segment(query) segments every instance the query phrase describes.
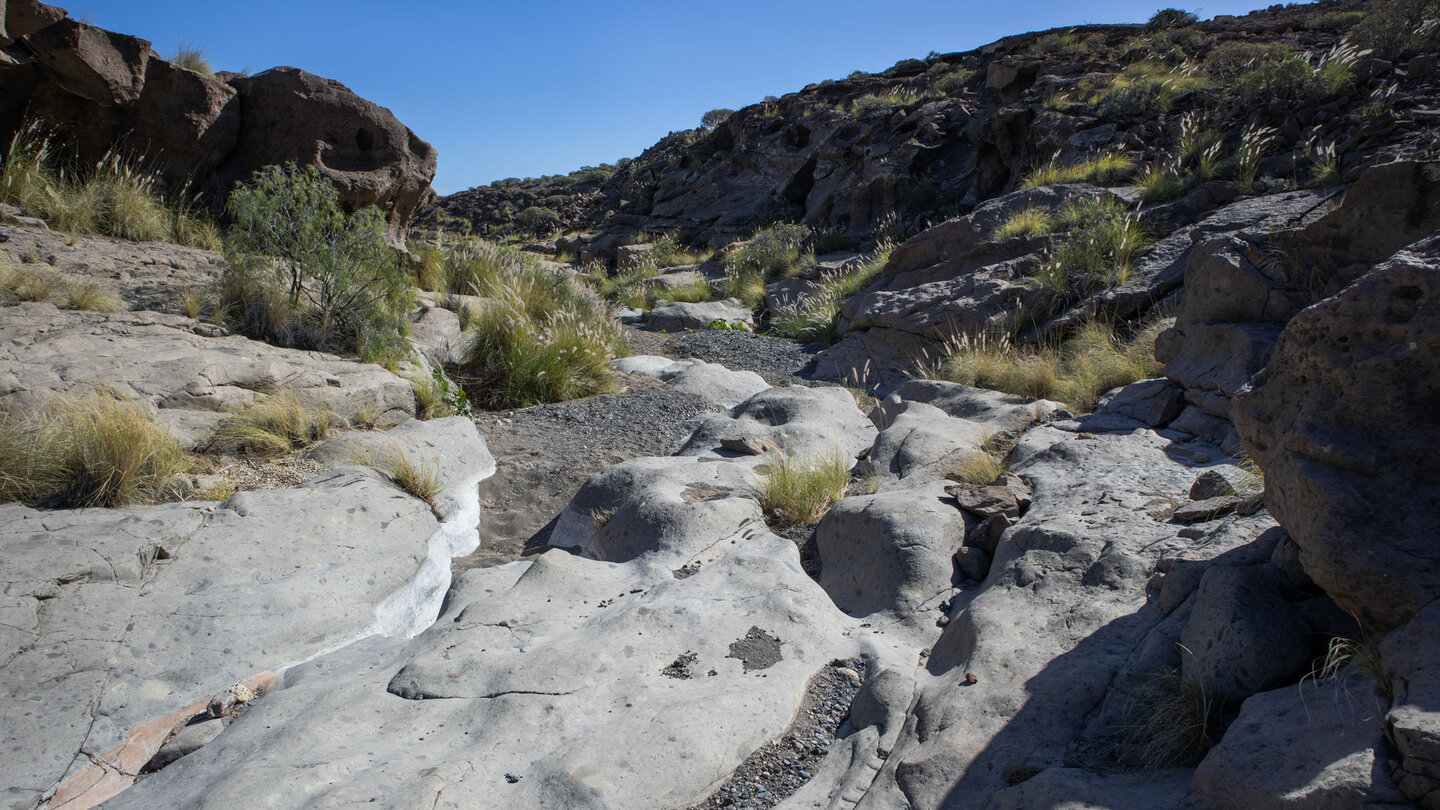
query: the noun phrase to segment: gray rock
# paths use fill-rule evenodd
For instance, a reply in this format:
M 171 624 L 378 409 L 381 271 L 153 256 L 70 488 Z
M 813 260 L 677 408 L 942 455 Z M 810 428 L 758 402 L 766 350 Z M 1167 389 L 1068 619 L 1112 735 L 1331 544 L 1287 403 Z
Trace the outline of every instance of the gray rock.
M 223 732 L 225 725 L 219 718 L 184 726 L 167 741 L 146 765 L 146 770 L 153 771 L 161 770 L 179 759 L 194 752 L 215 739 Z
M 1440 477 L 1429 453 L 1440 441 L 1433 382 L 1440 371 L 1440 238 L 1430 238 L 1396 254 L 1337 295 L 1302 312 L 1287 325 L 1271 364 L 1236 401 L 1235 422 L 1266 478 L 1266 503 L 1299 545 L 1305 570 L 1342 608 L 1355 614 L 1364 625 L 1381 630 L 1399 625 L 1432 600 L 1440 585 L 1440 554 L 1432 541 L 1440 496 Z
M 907 618 L 928 606 L 934 606 L 949 596 L 952 587 L 950 557 L 960 548 L 969 527 L 966 517 L 948 502 L 943 482 L 934 482 L 922 487 L 847 498 L 835 505 L 817 527 L 816 539 L 822 564 L 820 584 L 839 608 L 856 617 L 888 612 Z
M 1119 810 L 1131 808 L 1150 810 L 1180 810 L 1184 805 L 1190 770 L 1180 769 L 1132 774 L 1109 773 L 1070 768 L 1049 768 L 1016 786 L 999 791 L 985 807 L 989 810 L 1032 810 L 1039 807 L 1048 810 Z
M 1005 485 L 981 485 L 961 483 L 946 486 L 944 492 L 955 500 L 959 507 L 969 512 L 982 521 L 997 513 L 1013 519 L 1020 517 L 1020 506 L 1012 489 Z
M 211 695 L 247 678 L 279 670 L 368 635 L 414 633 L 433 622 L 450 580 L 449 553 L 468 553 L 478 540 L 478 479 L 493 471 L 493 463 L 472 423 L 456 419 L 414 424 L 407 436 L 454 460 L 438 513 L 367 468 L 340 469 L 295 489 L 237 493 L 221 506 L 180 504 L 118 510 L 37 511 L 14 505 L 0 506 L 0 558 L 6 559 L 6 629 L 0 641 L 0 770 L 10 787 L 58 789 L 97 802 L 128 786 L 178 723 L 205 710 Z
M 1408 803 L 1389 776 L 1391 768 L 1383 728 L 1384 699 L 1371 682 L 1358 678 L 1332 678 L 1307 681 L 1248 698 L 1226 733 L 1195 770 L 1190 792 L 1194 806 L 1206 810 L 1243 807 L 1249 810 L 1357 810 Z
M 411 345 L 432 363 L 441 366 L 459 364 L 463 359 L 466 346 L 459 317 L 454 311 L 436 306 L 420 306 L 412 317 L 408 339 Z
M 211 338 L 196 335 L 188 318 L 146 312 L 107 315 L 78 311 L 61 311 L 49 304 L 28 303 L 0 310 L 0 399 L 12 408 L 31 407 L 52 393 L 85 390 L 99 381 L 153 410 L 184 445 L 192 447 L 207 440 L 222 416 L 260 400 L 264 392 L 288 391 L 327 408 L 346 420 L 353 420 L 362 408 L 374 412 L 377 425 L 390 427 L 414 416 L 414 396 L 409 382 L 377 366 L 318 353 L 279 348 L 238 336 Z
M 716 414 L 706 417 L 682 448 L 679 454 L 688 456 L 717 454 L 722 448 L 722 441 L 748 436 L 767 440 L 786 451 L 803 458 L 839 450 L 845 458 L 856 458 L 869 449 L 877 433 L 874 426 L 858 408 L 852 395 L 842 388 L 789 386 L 784 388 L 768 388 L 734 407 L 729 414 Z
M 1097 413 L 1113 413 L 1134 419 L 1150 427 L 1158 428 L 1166 426 L 1181 413 L 1185 405 L 1183 392 L 1167 380 L 1142 380 L 1126 386 L 1100 400 L 1095 409 Z
M 678 391 L 698 396 L 725 407 L 732 407 L 771 387 L 760 375 L 752 371 L 733 371 L 722 366 L 695 359 L 674 360 L 662 357 L 641 355 L 617 359 L 611 362 L 612 368 L 629 373 L 642 373 L 667 382 Z
M 1173 514 L 1173 519 L 1176 523 L 1185 524 L 1201 523 L 1211 521 L 1232 513 L 1239 507 L 1241 502 L 1240 498 L 1233 496 L 1221 496 L 1188 503 L 1176 509 Z
M 1197 501 L 1247 494 L 1254 486 L 1244 471 L 1237 467 L 1214 467 L 1197 476 L 1189 491 L 1189 496 L 1192 500 Z
M 1309 669 L 1313 659 L 1308 626 L 1294 608 L 1281 597 L 1275 577 L 1267 576 L 1262 567 L 1215 566 L 1203 572 L 1189 618 L 1182 633 L 1182 680 L 1200 685 L 1208 696 L 1221 701 L 1236 701 L 1295 680 Z
M 738 324 L 749 330 L 754 330 L 753 314 L 750 309 L 736 299 L 725 299 L 720 301 L 694 303 L 672 302 L 657 306 L 649 312 L 648 321 L 651 328 L 662 331 L 678 331 L 708 328 L 712 322 L 721 321 L 733 325 Z

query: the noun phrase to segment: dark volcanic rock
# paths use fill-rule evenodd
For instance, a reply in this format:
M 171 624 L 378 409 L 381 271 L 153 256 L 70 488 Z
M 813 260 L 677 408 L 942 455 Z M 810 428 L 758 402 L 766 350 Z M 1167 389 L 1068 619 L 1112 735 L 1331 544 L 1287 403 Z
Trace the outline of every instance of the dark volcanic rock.
M 1406 621 L 1440 592 L 1440 551 L 1435 542 L 1440 479 L 1431 454 L 1440 440 L 1440 239 L 1433 237 L 1402 250 L 1336 296 L 1297 315 L 1284 330 L 1269 365 L 1236 400 L 1233 410 L 1237 428 L 1266 475 L 1266 504 L 1297 541 L 1304 570 L 1342 606 L 1373 628 L 1390 629 Z

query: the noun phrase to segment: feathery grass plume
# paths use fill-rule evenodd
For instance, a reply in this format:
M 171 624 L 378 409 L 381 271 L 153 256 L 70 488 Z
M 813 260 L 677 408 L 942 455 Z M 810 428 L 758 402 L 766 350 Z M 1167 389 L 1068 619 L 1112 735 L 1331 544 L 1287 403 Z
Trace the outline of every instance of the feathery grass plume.
M 784 452 L 772 451 L 759 469 L 758 490 L 760 504 L 766 515 L 777 521 L 794 525 L 811 525 L 818 522 L 834 504 L 844 497 L 849 481 L 849 464 L 842 451 L 837 447 L 810 458 L 802 458 L 787 448 Z
M 1063 183 L 1104 183 L 1119 180 L 1129 176 L 1137 166 L 1135 159 L 1120 152 L 1108 152 L 1070 163 L 1060 163 L 1058 153 L 1047 163 L 1029 174 L 1021 181 L 1020 188 L 1028 189 Z
M 330 433 L 332 417 L 329 411 L 320 406 L 308 404 L 292 393 L 280 393 L 268 396 L 223 422 L 209 441 L 208 448 L 213 450 L 248 453 L 264 457 L 286 455 L 322 440 Z
M 1319 142 L 1312 140 L 1303 150 L 1303 157 L 1307 166 L 1306 185 L 1315 188 L 1337 184 L 1340 180 L 1339 160 L 1334 142 Z
M 1259 179 L 1260 163 L 1276 138 L 1278 131 L 1272 127 L 1264 127 L 1252 122 L 1242 133 L 1241 140 L 1234 156 L 1233 176 L 1236 187 L 1242 194 L 1253 191 Z
M 1393 684 L 1384 665 L 1380 645 L 1380 637 L 1366 633 L 1357 639 L 1337 636 L 1329 641 L 1326 654 L 1308 676 L 1317 680 L 1338 677 L 1348 672 L 1353 672 L 1366 676 L 1376 684 L 1386 696 L 1393 697 Z
M 15 205 L 31 213 L 41 212 L 43 198 L 57 181 L 51 166 L 53 162 L 53 143 L 41 120 L 31 120 L 14 133 L 4 159 L 0 164 L 0 201 Z
M 1003 241 L 1008 239 L 1028 237 L 1048 234 L 1053 232 L 1056 224 L 1055 219 L 1044 207 L 1031 206 L 1015 212 L 993 230 L 990 236 L 991 241 Z
M 71 281 L 66 283 L 66 296 L 65 309 L 80 310 L 102 313 L 118 313 L 126 310 L 125 302 L 112 292 L 91 282 L 85 281 Z
M 830 346 L 838 337 L 838 323 L 841 304 L 848 298 L 860 292 L 870 280 L 885 267 L 895 246 L 894 242 L 883 239 L 865 262 L 852 268 L 839 270 L 822 278 L 818 289 L 804 296 L 792 306 L 779 308 L 772 318 L 772 329 L 780 334 L 807 342 L 820 341 Z
M 60 394 L 23 415 L 11 412 L 0 416 L 0 502 L 18 501 L 33 506 L 60 507 L 111 507 L 162 500 L 171 482 L 185 468 L 185 454 L 171 434 L 134 403 L 106 390 L 77 397 Z
M 449 292 L 448 287 L 444 251 L 436 245 L 426 244 L 418 247 L 410 246 L 411 268 L 415 281 L 415 285 L 421 289 L 443 294 Z
M 1141 190 L 1141 197 L 1144 202 L 1151 203 L 1165 202 L 1174 199 L 1184 192 L 1189 183 L 1189 178 L 1183 169 L 1179 160 L 1169 159 L 1164 161 L 1147 165 L 1136 177 L 1136 184 Z

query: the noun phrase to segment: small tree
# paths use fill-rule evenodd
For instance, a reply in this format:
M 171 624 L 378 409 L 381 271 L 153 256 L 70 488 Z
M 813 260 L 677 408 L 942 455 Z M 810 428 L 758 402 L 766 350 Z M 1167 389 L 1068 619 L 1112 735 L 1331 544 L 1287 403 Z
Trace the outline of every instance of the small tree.
M 538 234 L 547 234 L 559 228 L 561 221 L 559 214 L 551 208 L 540 206 L 530 206 L 520 211 L 514 219 L 517 226 L 531 233 Z
M 701 120 L 701 127 L 706 130 L 713 130 L 734 114 L 734 110 L 723 108 L 711 110 L 703 114 Z
M 1199 18 L 1195 13 L 1177 8 L 1164 8 L 1154 13 L 1148 22 L 1147 29 L 1154 31 L 1183 27 L 1195 24 Z
M 282 344 L 375 354 L 399 345 L 404 311 L 409 307 L 410 291 L 395 254 L 386 246 L 383 216 L 372 207 L 348 216 L 341 208 L 337 191 L 312 165 L 302 169 L 289 165 L 265 167 L 255 173 L 249 186 L 239 184 L 228 200 L 227 212 L 232 221 L 224 246 L 228 266 L 222 279 L 222 290 L 227 302 L 240 308 L 247 330 Z

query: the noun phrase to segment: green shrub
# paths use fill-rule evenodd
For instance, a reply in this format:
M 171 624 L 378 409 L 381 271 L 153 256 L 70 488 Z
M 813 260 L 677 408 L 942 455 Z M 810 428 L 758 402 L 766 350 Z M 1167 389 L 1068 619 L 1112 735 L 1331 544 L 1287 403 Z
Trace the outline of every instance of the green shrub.
M 1280 43 L 1258 43 L 1241 40 L 1230 40 L 1218 45 L 1207 54 L 1204 63 L 1205 71 L 1221 81 L 1232 81 L 1262 64 L 1278 62 L 1297 56 L 1296 52 Z
M 1163 8 L 1154 13 L 1147 23 L 1147 29 L 1154 31 L 1190 26 L 1198 22 L 1199 18 L 1195 13 L 1175 8 Z
M 1435 0 L 1388 0 L 1376 4 L 1362 21 L 1358 22 L 1350 32 L 1359 47 L 1373 49 L 1377 55 L 1387 58 L 1394 58 L 1405 53 L 1433 46 L 1440 38 L 1440 3 Z
M 1040 270 L 1032 279 L 1036 286 L 1045 292 L 1049 305 L 1056 306 L 1093 293 L 1125 284 L 1129 279 L 1131 267 L 1136 254 L 1152 240 L 1133 215 L 1115 198 L 1073 200 L 1062 209 L 1057 230 L 1066 232 L 1058 244 L 1047 251 Z
M 1354 85 L 1353 64 L 1359 59 L 1360 51 L 1352 45 L 1342 42 L 1313 63 L 1304 55 L 1294 55 L 1282 59 L 1261 62 L 1244 71 L 1229 84 L 1222 99 L 1222 105 L 1233 113 L 1242 114 L 1276 100 L 1292 103 L 1313 104 L 1323 103 Z
M 60 507 L 109 507 L 158 501 L 165 495 L 173 478 L 185 469 L 185 455 L 173 437 L 137 405 L 106 391 L 79 397 L 58 396 L 22 415 L 9 412 L 0 417 L 0 502 L 16 501 L 33 506 Z
M 713 130 L 722 124 L 727 119 L 734 114 L 734 110 L 723 108 L 719 108 L 708 111 L 702 115 L 701 122 L 702 129 L 709 130 Z
M 373 208 L 346 215 L 340 207 L 337 190 L 313 167 L 268 166 L 256 172 L 250 186 L 238 185 L 226 205 L 232 222 L 224 247 L 228 266 L 222 275 L 221 304 L 239 314 L 242 329 L 248 334 L 284 345 L 359 353 L 368 357 L 403 349 L 404 316 L 414 303 L 406 276 L 400 269 L 397 256 L 386 246 L 383 216 Z
M 462 386 L 452 383 L 440 367 L 434 367 L 429 377 L 417 376 L 410 379 L 416 400 L 416 414 L 422 421 L 459 415 L 468 416 L 473 412 L 467 395 Z
M 760 229 L 744 244 L 725 253 L 721 263 L 728 275 L 737 276 L 753 271 L 765 276 L 789 276 L 799 272 L 805 257 L 801 249 L 810 233 L 806 226 L 784 223 L 780 223 Z
M 559 228 L 561 224 L 561 219 L 558 213 L 552 209 L 541 206 L 530 206 L 520 211 L 515 218 L 515 224 L 522 229 L 533 234 L 548 234 Z
M 894 247 L 893 243 L 883 241 L 867 261 L 853 269 L 840 271 L 822 279 L 820 288 L 804 297 L 793 306 L 782 308 L 773 314 L 772 330 L 779 334 L 806 342 L 818 341 L 830 345 L 837 339 L 840 308 L 844 300 L 860 292 L 869 280 L 884 268 Z
M 1162 61 L 1144 60 L 1130 65 L 1121 73 L 1109 79 L 1108 85 L 1099 90 L 1091 98 L 1101 114 L 1113 117 L 1124 117 L 1161 114 L 1169 111 L 1177 99 L 1188 93 L 1210 88 L 1213 83 L 1193 67 L 1187 64 L 1176 67 Z
M 959 94 L 969 84 L 976 72 L 962 67 L 957 67 L 944 73 L 931 81 L 930 86 L 933 91 L 941 95 L 948 96 Z
M 849 481 L 849 464 L 841 451 L 837 448 L 812 458 L 802 458 L 790 451 L 770 453 L 765 464 L 759 468 L 758 490 L 760 505 L 768 517 L 782 523 L 794 525 L 812 525 L 819 522 L 832 505 L 844 497 Z

